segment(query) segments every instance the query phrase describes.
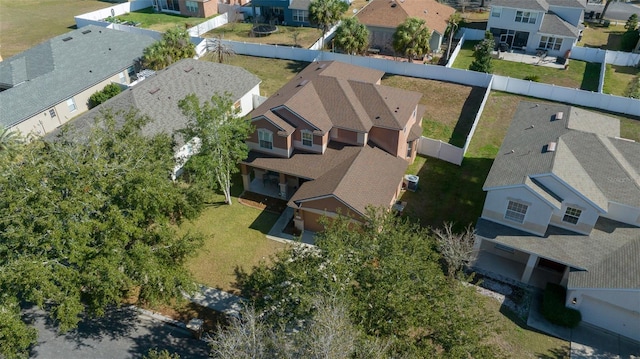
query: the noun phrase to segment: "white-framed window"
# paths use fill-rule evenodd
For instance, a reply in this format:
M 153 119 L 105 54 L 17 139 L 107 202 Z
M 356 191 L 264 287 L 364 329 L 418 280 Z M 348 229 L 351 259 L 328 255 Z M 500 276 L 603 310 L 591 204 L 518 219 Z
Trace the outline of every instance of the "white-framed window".
M 407 141 L 407 153 L 406 157 L 409 158 L 411 157 L 412 153 L 412 149 L 413 141 L 409 141 L 408 143 Z
M 308 10 L 300 10 L 294 9 L 292 15 L 293 13 L 293 21 L 300 22 L 309 22 L 309 14 Z
M 516 14 L 515 21 L 518 22 L 535 24 L 537 19 L 537 13 L 535 12 L 523 11 L 517 11 Z
M 573 224 L 577 224 L 579 220 L 582 210 L 575 208 L 571 207 L 567 207 L 565 213 L 563 217 L 563 222 L 565 222 Z
M 501 16 L 501 12 L 502 8 L 500 7 L 496 7 L 492 6 L 491 9 L 491 16 L 499 18 Z
M 518 202 L 509 200 L 506 212 L 505 213 L 505 218 L 519 223 L 523 223 L 526 213 L 528 209 L 528 205 Z
M 192 13 L 197 13 L 198 11 L 198 5 L 196 1 L 185 1 L 185 5 L 186 5 L 188 11 Z
M 77 108 L 75 102 L 73 98 L 71 98 L 66 101 L 67 107 L 68 105 L 69 112 L 73 112 L 77 110 Z
M 311 147 L 313 144 L 313 136 L 312 132 L 304 130 L 301 132 L 302 142 L 303 146 L 306 146 Z
M 539 44 L 539 48 L 542 48 L 552 50 L 560 50 L 563 40 L 562 38 L 549 37 L 547 36 L 542 36 Z
M 121 84 L 126 84 L 126 76 L 124 71 L 120 73 L 119 74 L 119 80 Z
M 55 118 L 56 117 L 56 113 L 55 108 L 54 110 L 53 108 L 49 110 L 49 113 L 51 118 Z
M 258 129 L 259 144 L 260 148 L 271 149 L 273 148 L 273 134 L 271 131 L 264 129 Z

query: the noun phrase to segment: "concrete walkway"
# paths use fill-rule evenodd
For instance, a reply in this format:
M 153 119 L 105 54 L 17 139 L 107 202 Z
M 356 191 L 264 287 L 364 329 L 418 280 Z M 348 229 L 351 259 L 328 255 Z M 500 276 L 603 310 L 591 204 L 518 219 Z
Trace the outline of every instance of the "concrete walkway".
M 640 343 L 598 327 L 582 322 L 576 328 L 572 329 L 555 325 L 550 323 L 543 317 L 541 312 L 542 300 L 542 291 L 535 291 L 531 302 L 527 325 L 535 329 L 548 334 L 571 342 L 571 359 L 578 359 L 594 358 L 599 359 L 612 358 L 623 359 L 640 359 Z
M 199 292 L 192 296 L 184 294 L 185 298 L 198 305 L 212 309 L 219 312 L 238 317 L 246 299 L 215 288 L 202 286 Z
M 288 206 L 283 212 L 267 234 L 266 238 L 273 240 L 283 243 L 300 243 L 310 245 L 314 245 L 314 232 L 304 231 L 302 235 L 301 241 L 297 241 L 300 239 L 291 235 L 283 232 L 289 222 L 293 217 L 294 213 L 294 209 Z

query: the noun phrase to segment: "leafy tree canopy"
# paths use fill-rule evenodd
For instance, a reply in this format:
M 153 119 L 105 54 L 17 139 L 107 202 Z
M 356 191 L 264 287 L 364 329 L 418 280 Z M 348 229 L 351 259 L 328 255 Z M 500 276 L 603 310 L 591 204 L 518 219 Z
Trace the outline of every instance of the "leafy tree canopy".
M 491 33 L 487 31 L 483 40 L 475 46 L 474 51 L 474 56 L 475 60 L 470 64 L 469 69 L 475 71 L 488 73 L 492 73 L 491 53 L 495 47 L 495 43 L 493 37 Z
M 635 14 L 630 15 L 624 26 L 624 28 L 628 31 L 635 31 L 638 26 L 638 14 L 633 13 Z
M 309 19 L 311 23 L 321 28 L 322 30 L 323 38 L 329 29 L 341 19 L 342 15 L 348 7 L 346 3 L 340 0 L 311 0 L 309 7 Z
M 249 275 L 240 278 L 243 294 L 254 300 L 257 308 L 262 311 L 265 319 L 273 325 L 297 326 L 300 322 L 312 317 L 315 311 L 314 298 L 339 295 L 348 309 L 350 321 L 366 336 L 391 341 L 391 357 L 430 357 L 437 353 L 453 358 L 494 358 L 501 354 L 485 343 L 484 324 L 487 314 L 481 312 L 479 299 L 473 289 L 444 274 L 439 263 L 440 257 L 435 250 L 435 243 L 426 230 L 384 211 L 370 211 L 371 223 L 361 228 L 355 227 L 343 218 L 328 224 L 327 230 L 316 237 L 317 248 L 297 247 L 281 252 L 272 264 L 259 266 Z
M 103 315 L 110 305 L 118 305 L 131 289 L 138 289 L 140 301 L 155 302 L 181 296 L 181 290 L 194 290 L 190 275 L 182 264 L 202 243 L 201 238 L 190 233 L 178 235 L 173 224 L 198 215 L 202 198 L 194 189 L 172 183 L 168 178 L 174 163 L 172 141 L 165 135 L 149 138 L 142 136 L 140 129 L 148 120 L 132 113 L 122 114 L 127 118 L 123 126 L 115 126 L 115 114 L 106 113 L 87 137 L 65 133 L 57 142 L 34 141 L 25 148 L 20 162 L 7 166 L 0 174 L 0 314 L 0 357 L 26 356 L 29 345 L 35 341 L 35 331 L 20 318 L 21 306 L 34 304 L 46 311 L 61 332 L 76 327 L 82 313 L 90 315 Z
M 362 54 L 369 48 L 369 31 L 365 25 L 359 22 L 359 21 L 356 17 L 352 17 L 343 20 L 341 24 L 337 28 L 334 40 L 337 47 L 349 54 Z
M 185 140 L 198 139 L 197 153 L 187 161 L 185 168 L 200 184 L 203 180 L 209 188 L 219 188 L 224 194 L 226 204 L 232 204 L 231 195 L 231 175 L 238 172 L 238 163 L 247 158 L 249 149 L 245 141 L 253 131 L 250 121 L 246 118 L 238 117 L 239 108 L 235 108 L 233 103 L 228 94 L 222 95 L 215 95 L 209 100 L 201 104 L 197 96 L 192 94 L 179 101 L 179 107 L 189 119 L 187 126 L 182 132 Z
M 89 101 L 89 108 L 93 108 L 105 102 L 109 99 L 119 94 L 122 91 L 121 86 L 115 83 L 107 84 L 102 90 L 96 92 L 90 96 Z
M 152 44 L 143 50 L 143 66 L 155 70 L 162 69 L 182 59 L 194 57 L 196 54 L 195 49 L 195 45 L 191 42 L 189 33 L 186 29 L 179 27 L 175 27 L 166 31 L 160 40 Z
M 429 42 L 431 34 L 431 31 L 427 28 L 425 20 L 413 17 L 409 17 L 397 27 L 393 35 L 393 40 L 392 44 L 395 51 L 406 57 L 411 63 L 415 57 L 421 57 L 428 53 L 429 49 Z

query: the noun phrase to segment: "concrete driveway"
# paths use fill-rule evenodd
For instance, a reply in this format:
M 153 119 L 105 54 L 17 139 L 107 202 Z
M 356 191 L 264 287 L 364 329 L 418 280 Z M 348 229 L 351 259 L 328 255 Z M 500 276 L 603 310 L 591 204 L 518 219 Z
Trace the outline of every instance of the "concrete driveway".
M 146 316 L 127 308 L 118 308 L 103 318 L 82 321 L 76 330 L 60 335 L 47 319 L 43 311 L 31 310 L 27 312 L 26 316 L 38 330 L 39 334 L 38 343 L 32 350 L 30 357 L 35 358 L 58 359 L 81 359 L 140 358 L 147 354 L 149 350 L 154 348 L 161 350 L 166 349 L 170 352 L 177 353 L 183 358 L 208 358 L 209 346 L 201 341 L 193 339 L 190 333 L 185 330 Z

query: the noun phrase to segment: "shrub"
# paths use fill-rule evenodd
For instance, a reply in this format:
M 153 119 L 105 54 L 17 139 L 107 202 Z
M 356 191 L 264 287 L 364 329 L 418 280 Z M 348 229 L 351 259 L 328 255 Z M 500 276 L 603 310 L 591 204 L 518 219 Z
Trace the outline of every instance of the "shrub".
M 573 328 L 577 326 L 581 320 L 581 313 L 577 310 L 565 307 L 566 289 L 563 287 L 556 284 L 548 283 L 545 289 L 543 300 L 542 313 L 545 318 L 550 322 L 554 324 L 566 327 Z
M 538 82 L 540 81 L 540 77 L 537 75 L 526 75 L 528 76 L 524 77 L 524 80 L 536 82 Z
M 640 77 L 636 76 L 629 83 L 625 92 L 625 96 L 631 98 L 640 99 Z
M 89 99 L 89 109 L 93 108 L 105 102 L 109 99 L 115 96 L 121 92 L 121 88 L 117 83 L 112 83 L 107 85 L 100 91 L 98 91 L 91 95 Z
M 631 31 L 627 31 L 622 35 L 621 40 L 621 44 L 620 46 L 623 52 L 624 51 L 629 52 L 633 50 L 638 41 L 640 37 L 640 33 L 636 30 L 629 30 Z

